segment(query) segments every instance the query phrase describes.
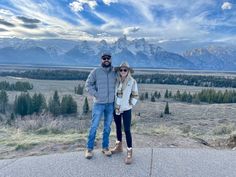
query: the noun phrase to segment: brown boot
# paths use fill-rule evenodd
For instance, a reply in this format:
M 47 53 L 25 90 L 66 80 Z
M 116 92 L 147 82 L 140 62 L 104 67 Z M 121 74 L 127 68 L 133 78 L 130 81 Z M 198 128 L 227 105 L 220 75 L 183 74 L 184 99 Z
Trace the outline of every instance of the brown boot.
M 93 153 L 92 150 L 86 149 L 85 152 L 85 158 L 87 159 L 91 159 L 93 157 Z
M 127 157 L 125 159 L 125 164 L 131 164 L 132 162 L 132 147 L 131 149 L 127 149 Z
M 111 151 L 114 155 L 114 153 L 123 152 L 122 142 L 118 141 L 117 140 L 115 145 L 111 150 Z

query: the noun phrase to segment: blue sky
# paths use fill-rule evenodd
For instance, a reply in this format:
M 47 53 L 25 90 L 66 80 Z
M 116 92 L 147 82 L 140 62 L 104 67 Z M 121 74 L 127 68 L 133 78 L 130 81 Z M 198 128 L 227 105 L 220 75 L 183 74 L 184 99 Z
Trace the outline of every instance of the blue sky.
M 46 38 L 55 38 L 79 40 L 100 40 L 104 39 L 112 42 L 125 33 L 129 39 L 138 38 L 143 38 L 160 43 L 170 41 L 182 41 L 186 40 L 190 41 L 207 42 L 229 42 L 236 41 L 236 0 L 150 0 L 0 0 L 0 37 L 11 37 L 39 39 Z

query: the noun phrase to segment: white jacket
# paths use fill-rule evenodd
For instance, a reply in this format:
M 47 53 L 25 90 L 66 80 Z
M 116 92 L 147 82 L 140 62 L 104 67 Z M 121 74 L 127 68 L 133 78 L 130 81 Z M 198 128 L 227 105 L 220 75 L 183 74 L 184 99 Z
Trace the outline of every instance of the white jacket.
M 124 111 L 130 110 L 137 102 L 139 96 L 138 95 L 138 89 L 136 80 L 131 77 L 130 77 L 128 81 L 126 86 L 125 86 L 123 91 L 122 89 L 122 84 L 124 83 L 117 83 L 115 91 L 115 102 L 116 114 L 118 115 Z

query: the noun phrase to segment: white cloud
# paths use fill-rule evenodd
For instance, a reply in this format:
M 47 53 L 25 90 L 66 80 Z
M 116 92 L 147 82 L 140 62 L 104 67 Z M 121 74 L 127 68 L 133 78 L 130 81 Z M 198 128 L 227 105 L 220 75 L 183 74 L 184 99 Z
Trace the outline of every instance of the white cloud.
M 82 4 L 76 1 L 73 2 L 69 4 L 69 5 L 72 11 L 77 12 L 82 11 L 84 9 Z
M 71 3 L 69 5 L 72 11 L 76 12 L 80 12 L 80 11 L 84 10 L 84 5 L 86 5 L 86 4 L 92 9 L 93 9 L 97 6 L 97 2 L 94 0 L 77 0 L 75 1 L 74 1 Z
M 232 9 L 232 5 L 233 7 L 232 3 L 228 2 L 224 2 L 221 7 L 223 11 L 224 10 L 228 10 Z
M 117 0 L 103 0 L 104 4 L 109 5 L 112 3 L 117 3 L 119 1 Z
M 97 6 L 97 2 L 92 0 L 90 1 L 87 2 L 87 3 L 90 7 L 91 8 L 93 9 Z
M 127 35 L 131 33 L 134 33 L 140 30 L 140 27 L 128 27 L 123 30 L 123 34 Z
M 135 1 L 134 0 L 128 0 L 127 2 L 124 2 L 129 4 L 129 1 L 130 1 L 130 4 L 138 10 L 138 12 L 142 14 L 144 18 L 145 17 L 148 21 L 148 22 L 152 22 L 154 21 L 154 17 L 150 9 L 154 4 L 150 1 L 145 0 Z
M 14 14 L 10 11 L 5 9 L 0 9 L 0 15 L 3 14 L 1 15 L 11 16 Z
M 78 16 L 78 20 L 80 23 L 79 25 L 72 24 L 51 13 L 56 8 L 52 4 L 46 3 L 41 4 L 36 2 L 32 0 L 9 0 L 14 8 L 14 14 L 8 20 L 16 25 L 15 27 L 10 29 L 4 34 L 1 33 L 0 36 L 1 37 L 5 35 L 18 37 L 23 38 L 47 38 L 54 37 L 68 39 L 79 39 L 84 40 L 88 39 L 92 40 L 93 36 L 86 32 L 81 30 L 81 23 L 88 28 L 89 24 Z M 22 22 L 18 19 L 16 14 L 20 14 L 22 16 L 39 19 L 42 23 L 37 26 L 40 28 L 34 29 L 27 29 L 21 26 Z M 60 13 L 64 13 L 63 11 Z

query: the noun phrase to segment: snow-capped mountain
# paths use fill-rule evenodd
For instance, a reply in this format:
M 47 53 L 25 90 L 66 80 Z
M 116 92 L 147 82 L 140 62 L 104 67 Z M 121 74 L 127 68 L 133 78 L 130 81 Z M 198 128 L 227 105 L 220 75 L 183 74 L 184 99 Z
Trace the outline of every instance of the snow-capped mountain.
M 206 48 L 199 48 L 187 51 L 182 55 L 189 60 L 194 64 L 196 68 L 215 70 L 236 70 L 236 49 L 232 47 L 226 46 L 222 47 L 218 46 L 210 46 Z
M 55 58 L 52 58 L 48 52 L 41 48 L 34 46 L 36 47 L 24 48 L 19 48 L 9 47 L 1 48 L 0 51 L 0 60 L 1 64 L 10 64 L 8 63 L 15 64 L 50 64 L 55 63 Z
M 123 36 L 113 43 L 108 43 L 107 41 L 103 40 L 99 42 L 89 41 L 76 41 L 60 39 L 26 40 L 14 38 L 0 39 L 0 63 L 5 64 L 9 63 L 24 64 L 46 64 L 82 66 L 98 66 L 100 63 L 101 52 L 108 51 L 112 54 L 112 59 L 113 65 L 117 66 L 123 61 L 128 61 L 132 67 L 143 67 L 166 68 L 189 69 L 198 69 L 221 70 L 236 70 L 236 48 L 211 46 L 207 48 L 200 48 L 187 51 L 182 55 L 168 51 L 156 44 L 151 44 L 143 38 L 141 39 L 128 40 L 126 36 Z
M 100 48 L 105 50 L 109 50 L 112 54 L 113 62 L 114 65 L 119 65 L 121 61 L 128 61 L 132 67 L 151 67 L 172 68 L 187 68 L 189 69 L 194 67 L 194 65 L 183 57 L 177 54 L 176 54 L 166 51 L 162 48 L 157 45 L 148 43 L 145 39 L 135 39 L 131 41 L 127 40 L 127 36 L 123 36 L 116 41 L 112 44 L 107 45 L 106 41 L 101 41 L 99 44 Z M 96 56 L 99 58 L 99 55 Z

